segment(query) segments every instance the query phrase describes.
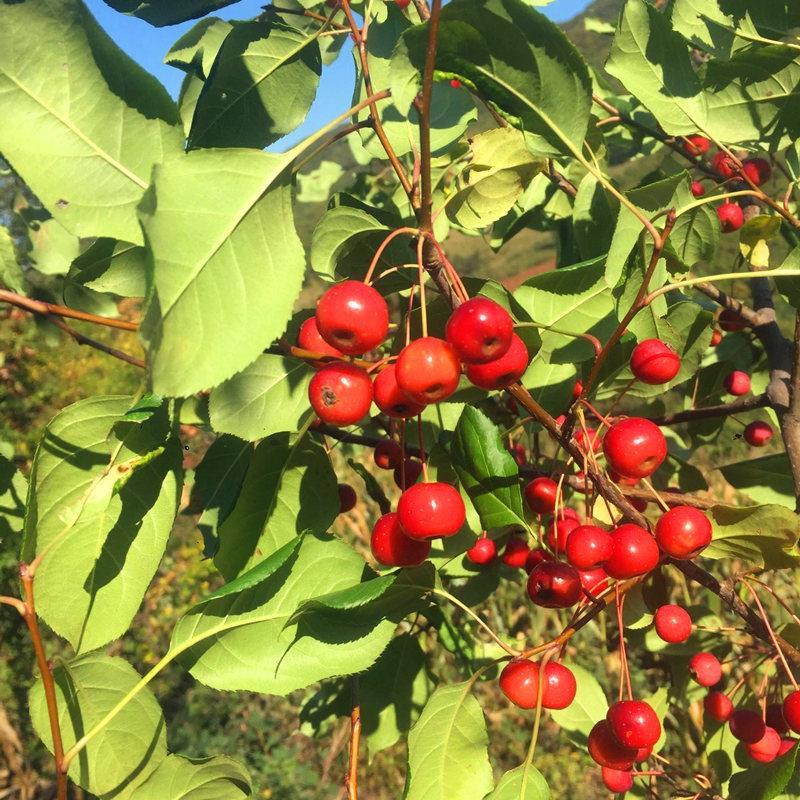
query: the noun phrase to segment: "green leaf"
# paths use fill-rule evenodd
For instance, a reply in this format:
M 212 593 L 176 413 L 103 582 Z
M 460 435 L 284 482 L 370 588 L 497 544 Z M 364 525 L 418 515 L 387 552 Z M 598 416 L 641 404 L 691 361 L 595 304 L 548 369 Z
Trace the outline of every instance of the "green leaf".
M 45 275 L 65 275 L 68 271 L 71 263 L 80 253 L 80 243 L 78 237 L 72 234 L 47 212 L 42 209 L 25 209 L 21 214 L 28 225 L 28 237 L 32 247 L 27 257 L 35 269 Z
M 719 220 L 714 210 L 708 205 L 703 205 L 682 214 L 678 217 L 669 238 L 668 242 L 670 253 L 677 257 L 685 268 L 691 268 L 701 261 L 711 262 L 719 246 L 720 238 L 720 227 Z
M 493 792 L 485 800 L 550 800 L 551 796 L 550 788 L 541 772 L 532 765 L 523 765 L 509 771 L 503 775 Z
M 307 391 L 313 372 L 304 362 L 278 355 L 264 354 L 242 372 L 221 384 L 212 391 L 209 402 L 210 422 L 215 431 L 233 434 L 245 440 L 256 440 L 281 432 L 298 430 L 302 419 L 309 411 Z
M 22 531 L 25 508 L 25 500 L 27 489 L 27 482 L 23 474 L 19 472 L 11 459 L 13 455 L 13 449 L 0 442 L 0 544 L 6 542 L 13 537 L 14 541 L 12 547 L 16 552 L 16 536 Z
M 256 447 L 235 506 L 218 530 L 220 545 L 214 562 L 226 577 L 231 578 L 266 557 L 305 530 L 323 533 L 340 512 L 336 477 L 327 454 L 319 443 L 306 436 L 292 439 L 288 433 L 279 433 L 267 438 Z
M 790 304 L 796 309 L 800 309 L 800 281 L 792 277 L 778 277 L 774 279 L 777 289 Z M 788 269 L 796 269 L 800 268 L 800 247 L 796 247 L 790 251 L 781 265 L 781 268 Z
M 538 155 L 570 155 L 581 151 L 587 131 L 591 104 L 591 83 L 586 64 L 558 26 L 520 0 L 454 0 L 443 8 L 440 21 L 435 78 L 459 78 L 465 85 L 472 86 L 513 124 L 526 132 L 532 151 Z M 397 44 L 391 66 L 391 85 L 393 97 L 400 108 L 408 108 L 419 90 L 428 34 L 427 23 L 410 28 Z
M 485 530 L 511 526 L 527 528 L 520 491 L 518 466 L 502 442 L 499 429 L 479 410 L 468 405 L 464 410 L 455 429 L 450 450 L 452 461 L 460 482 L 470 497 Z
M 332 188 L 345 174 L 345 169 L 336 161 L 322 161 L 315 169 L 297 174 L 298 191 L 296 196 L 297 202 L 310 203 L 320 203 L 328 201 Z
M 104 0 L 108 5 L 118 11 L 138 17 L 157 27 L 172 25 L 202 16 L 208 13 L 236 2 L 236 0 Z
M 170 653 L 179 657 L 195 678 L 212 687 L 227 690 L 245 690 L 282 695 L 320 680 L 362 671 L 373 663 L 389 642 L 397 622 L 369 612 L 368 608 L 343 613 L 326 609 L 308 610 L 294 623 L 292 617 L 301 605 L 309 600 L 359 584 L 364 566 L 363 560 L 344 542 L 329 537 L 307 535 L 297 543 L 291 542 L 255 568 L 187 612 L 175 628 Z
M 226 37 L 233 27 L 231 23 L 215 17 L 208 17 L 199 21 L 176 41 L 170 49 L 164 59 L 164 63 L 182 70 L 188 74 L 195 75 L 203 80 L 208 78 L 217 55 Z
M 586 174 L 578 185 L 578 192 L 574 200 L 573 219 L 574 233 L 582 258 L 589 259 L 607 254 L 609 249 L 619 207 L 612 208 L 605 191 L 593 175 Z
M 732 776 L 728 796 L 730 800 L 772 800 L 782 794 L 795 772 L 798 749 L 795 745 L 788 753 L 768 764 L 758 764 Z
M 217 54 L 213 67 L 198 98 L 188 139 L 188 147 L 251 147 L 261 149 L 293 130 L 303 121 L 314 99 L 321 71 L 320 52 L 316 35 L 304 32 L 286 23 L 274 12 L 268 10 L 254 21 L 234 23 Z
M 408 766 L 404 800 L 482 800 L 493 787 L 492 772 L 487 753 L 488 739 L 482 708 L 472 694 L 472 681 L 439 686 L 427 702 L 420 717 L 411 729 L 408 739 Z
M 155 169 L 153 186 L 141 208 L 142 221 L 154 262 L 152 293 L 140 331 L 148 347 L 154 391 L 164 396 L 185 396 L 213 387 L 248 366 L 284 330 L 302 283 L 305 259 L 302 245 L 294 229 L 291 205 L 291 180 L 285 169 L 294 157 L 293 152 L 279 156 L 248 149 L 199 150 L 170 159 Z
M 767 242 L 776 236 L 781 226 L 780 217 L 761 214 L 748 219 L 739 232 L 739 250 L 754 268 L 764 269 L 769 267 L 769 258 L 770 252 Z
M 551 711 L 554 722 L 569 733 L 587 737 L 595 723 L 604 718 L 608 709 L 608 703 L 602 688 L 594 675 L 583 668 L 573 664 L 566 664 L 576 677 L 577 691 L 575 699 L 571 705 L 564 709 Z
M 754 459 L 732 463 L 720 468 L 720 472 L 733 487 L 745 494 L 757 503 L 778 503 L 795 508 L 794 488 L 789 461 L 785 453 L 777 453 Z
M 165 408 L 142 424 L 126 422 L 118 425 L 131 405 L 131 397 L 95 397 L 67 407 L 48 424 L 33 461 L 26 513 L 23 558 L 27 561 L 47 550 L 36 574 L 37 611 L 49 626 L 81 652 L 99 647 L 123 634 L 136 612 L 162 556 L 176 512 L 180 491 L 181 448 L 178 440 L 170 435 L 170 422 Z
M 24 293 L 25 289 L 25 282 L 22 270 L 17 259 L 14 242 L 7 228 L 0 226 L 0 281 L 4 286 L 13 291 L 20 293 Z
M 170 152 L 180 152 L 182 138 L 177 123 L 177 111 L 162 86 L 125 55 L 100 28 L 79 0 L 45 0 L 0 5 L 0 116 L 5 121 L 0 132 L 0 151 L 62 226 L 77 237 L 108 236 L 141 245 L 142 236 L 136 216 L 136 206 L 149 182 L 152 166 Z
M 535 174 L 544 168 L 545 162 L 532 156 L 526 147 L 523 134 L 513 127 L 493 129 L 477 135 L 471 139 L 471 160 L 459 176 L 459 187 L 454 195 L 447 199 L 447 213 L 452 220 L 461 226 L 472 229 L 480 229 L 499 219 L 509 211 Z
M 87 745 L 71 763 L 68 774 L 71 780 L 94 795 L 112 797 L 141 783 L 166 757 L 166 730 L 162 711 L 148 687 L 139 690 L 135 695 Z M 102 720 L 140 680 L 140 676 L 125 660 L 100 653 L 90 653 L 55 666 L 54 674 L 58 715 L 65 750 L 70 749 L 80 737 Z M 52 740 L 43 686 L 40 678 L 30 690 L 30 712 L 35 731 L 52 753 Z
M 102 237 L 97 239 L 74 260 L 69 268 L 68 281 L 98 292 L 106 292 L 125 297 L 144 297 L 146 290 L 146 275 L 147 265 L 145 248 L 108 238 Z
M 128 800 L 244 800 L 251 797 L 252 789 L 248 773 L 241 764 L 225 756 L 221 756 L 199 759 L 194 759 L 172 754 L 165 759 L 143 784 L 134 791 Z
M 716 505 L 708 512 L 713 528 L 713 538 L 711 543 L 703 552 L 704 557 L 715 559 L 724 558 L 735 558 L 741 560 L 748 567 L 763 567 L 771 569 L 797 566 L 800 562 L 800 555 L 797 550 L 797 542 L 800 535 L 800 517 L 786 507 L 778 505 L 765 505 L 746 507 Z

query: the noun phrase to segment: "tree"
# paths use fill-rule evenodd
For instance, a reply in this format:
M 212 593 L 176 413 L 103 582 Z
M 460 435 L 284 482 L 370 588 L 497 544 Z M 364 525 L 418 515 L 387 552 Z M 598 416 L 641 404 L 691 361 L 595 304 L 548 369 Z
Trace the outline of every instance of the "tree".
M 0 462 L 3 538 L 19 551 L 19 581 L 0 602 L 25 623 L 40 675 L 29 696 L 33 726 L 54 757 L 57 800 L 75 783 L 94 796 L 144 800 L 251 797 L 251 780 L 240 763 L 221 754 L 199 761 L 168 752 L 165 719 L 150 683 L 164 670 L 184 670 L 209 687 L 280 695 L 317 686 L 304 713 L 311 727 L 341 713 L 351 717 L 347 797 L 358 798 L 363 719 L 371 754 L 407 736 L 406 799 L 548 798 L 536 756 L 543 718 L 597 762 L 610 792 L 637 786 L 655 796 L 793 797 L 800 713 L 797 586 L 800 480 L 800 264 L 797 182 L 800 177 L 800 12 L 790 3 L 625 0 L 604 72 L 594 71 L 560 29 L 524 0 L 297 3 L 268 7 L 254 20 L 229 23 L 207 15 L 226 1 L 108 3 L 158 26 L 200 18 L 166 56 L 186 76 L 177 104 L 99 28 L 80 0 L 23 0 L 0 8 L 0 151 L 27 194 L 29 215 L 2 237 L 1 298 L 142 373 L 134 396 L 90 396 L 61 410 L 44 429 L 26 482 L 6 451 Z M 162 558 L 186 482 L 221 584 L 175 621 L 169 648 L 144 676 L 109 648 L 127 632 Z M 553 236 L 559 263 L 510 291 L 488 276 L 464 277 L 447 252 L 456 237 L 482 235 L 496 252 L 531 228 Z M 283 152 L 265 151 L 304 121 L 323 70 L 351 42 L 357 68 L 353 106 L 303 142 Z M 482 703 L 512 714 L 504 694 L 532 727 L 527 757 L 495 782 Z M 182 422 L 207 430 L 214 439 L 191 477 L 182 471 Z M 294 227 L 298 202 L 328 200 L 306 250 Z M 139 335 L 146 358 L 86 334 L 92 324 Z M 372 527 L 370 542 L 328 531 L 355 506 Z M 294 310 L 309 272 L 327 284 L 315 312 Z M 344 138 L 362 169 L 349 176 L 324 154 Z M 498 591 L 528 613 L 512 623 L 491 599 Z M 601 686 L 601 649 L 615 654 L 611 679 Z M 43 625 L 56 635 L 46 653 Z

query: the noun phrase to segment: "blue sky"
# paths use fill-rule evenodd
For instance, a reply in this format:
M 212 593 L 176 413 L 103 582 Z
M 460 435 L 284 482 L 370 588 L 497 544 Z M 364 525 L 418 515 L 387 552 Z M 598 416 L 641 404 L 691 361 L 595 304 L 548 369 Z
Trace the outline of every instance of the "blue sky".
M 164 56 L 171 46 L 195 21 L 164 28 L 155 28 L 143 21 L 114 11 L 101 0 L 84 0 L 98 21 L 123 49 L 146 69 L 158 77 L 173 97 L 177 96 L 184 73 L 163 63 Z M 324 69 L 316 99 L 304 124 L 278 145 L 281 149 L 307 136 L 350 107 L 354 77 L 353 61 L 347 52 L 334 63 Z M 556 0 L 541 10 L 556 22 L 569 19 L 589 5 L 589 0 Z M 242 0 L 218 11 L 215 15 L 228 19 L 247 19 L 256 16 L 268 0 Z

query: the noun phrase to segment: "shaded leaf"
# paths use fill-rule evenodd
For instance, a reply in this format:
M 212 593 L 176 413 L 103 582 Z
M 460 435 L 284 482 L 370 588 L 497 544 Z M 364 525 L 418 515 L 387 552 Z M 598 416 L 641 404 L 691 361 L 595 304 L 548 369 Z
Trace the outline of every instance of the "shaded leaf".
M 172 754 L 165 759 L 143 784 L 138 787 L 130 797 L 130 800 L 243 800 L 252 796 L 249 775 L 241 764 L 225 756 L 218 756 L 201 759 L 194 759 Z

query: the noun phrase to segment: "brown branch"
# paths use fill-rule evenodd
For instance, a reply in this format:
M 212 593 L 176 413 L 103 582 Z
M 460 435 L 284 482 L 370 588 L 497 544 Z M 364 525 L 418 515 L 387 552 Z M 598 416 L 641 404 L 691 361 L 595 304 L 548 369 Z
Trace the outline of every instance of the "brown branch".
M 129 331 L 135 331 L 139 328 L 135 323 L 100 316 L 80 311 L 63 306 L 32 299 L 9 291 L 0 289 L 0 302 L 5 302 L 39 315 L 53 315 L 70 318 L 103 326 Z
M 796 511 L 800 514 L 800 310 L 796 313 L 791 374 L 788 384 L 789 400 L 787 408 L 780 416 L 781 431 L 787 456 L 790 463 L 794 483 L 796 502 Z
M 424 22 L 429 19 L 430 15 L 430 10 L 426 1 L 427 0 L 414 0 L 414 4 L 416 8 L 422 22 Z
M 667 426 L 702 419 L 728 416 L 739 413 L 770 406 L 770 399 L 765 392 L 764 394 L 741 398 L 730 403 L 691 409 L 664 415 L 660 417 L 648 417 L 651 421 L 660 426 Z
M 46 656 L 35 610 L 33 578 L 26 564 L 20 564 L 20 576 L 25 599 L 23 616 L 30 634 L 43 686 L 52 738 L 56 771 L 57 791 L 57 800 L 67 800 L 67 776 L 62 767 L 64 754 L 53 675 Z
M 266 5 L 262 7 L 265 11 L 271 8 L 274 11 L 281 14 L 304 16 L 324 23 L 327 22 L 327 17 L 307 9 L 295 9 L 285 8 L 273 5 Z M 331 22 L 330 27 L 334 30 L 342 32 L 350 30 L 347 26 Z
M 438 39 L 438 33 L 442 0 L 433 0 L 428 24 L 428 36 L 422 81 L 421 96 L 418 108 L 420 144 L 420 178 L 421 192 L 419 221 L 421 230 L 427 233 L 433 233 L 432 215 L 431 140 L 430 136 L 431 120 L 431 104 Z
M 21 616 L 25 617 L 26 611 L 26 607 L 24 603 L 17 598 L 6 596 L 0 596 L 0 605 L 7 605 L 16 609 Z
M 550 180 L 570 197 L 574 199 L 577 195 L 577 189 L 575 185 L 565 177 L 565 176 L 555 169 L 553 159 L 548 159 L 548 168 L 547 175 Z
M 145 366 L 145 362 L 129 354 L 86 336 L 70 326 L 57 316 L 48 315 L 49 321 L 57 327 L 66 333 L 79 345 L 86 345 L 136 367 L 143 369 Z
M 705 283 L 694 284 L 694 288 L 704 294 L 722 307 L 739 315 L 748 326 L 754 327 L 760 323 L 759 315 L 749 307 L 740 301 L 730 296 L 713 284 Z
M 359 700 L 359 678 L 356 674 L 352 679 L 352 702 L 349 755 L 349 771 L 345 783 L 348 800 L 358 800 L 358 768 L 361 725 L 361 714 Z

